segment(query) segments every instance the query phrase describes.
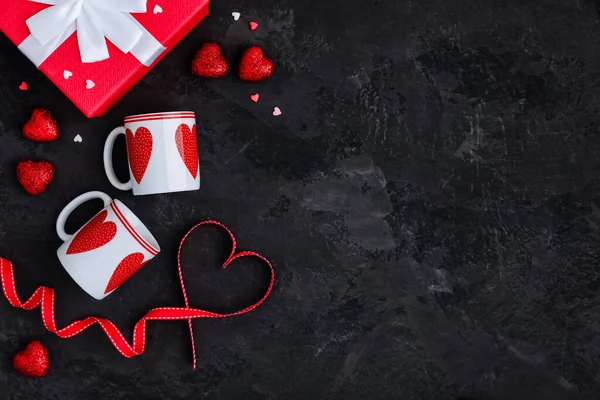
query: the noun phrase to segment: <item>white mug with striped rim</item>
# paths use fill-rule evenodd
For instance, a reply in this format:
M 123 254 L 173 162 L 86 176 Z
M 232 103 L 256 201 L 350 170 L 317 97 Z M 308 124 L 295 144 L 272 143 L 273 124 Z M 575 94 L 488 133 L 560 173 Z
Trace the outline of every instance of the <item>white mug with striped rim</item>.
M 133 212 L 117 199 L 113 200 L 106 193 L 94 191 L 83 194 L 76 198 L 67 205 L 60 214 L 57 220 L 56 227 L 58 236 L 65 242 L 57 251 L 57 255 L 61 263 L 67 272 L 83 290 L 96 299 L 101 300 L 114 291 L 160 252 L 160 248 L 156 240 L 150 232 Z M 70 214 L 82 204 L 93 199 L 101 199 L 104 203 L 104 208 L 80 229 L 72 235 L 65 233 L 65 223 Z
M 105 170 L 108 179 L 118 190 L 132 190 L 134 195 L 145 195 L 198 190 L 200 186 L 200 174 L 195 112 L 182 112 L 142 114 L 126 117 L 124 125 L 113 130 L 109 135 L 106 141 L 103 154 Z M 115 141 L 119 135 L 126 135 L 126 140 L 130 178 L 128 182 L 122 182 L 116 177 L 112 160 L 112 155 Z

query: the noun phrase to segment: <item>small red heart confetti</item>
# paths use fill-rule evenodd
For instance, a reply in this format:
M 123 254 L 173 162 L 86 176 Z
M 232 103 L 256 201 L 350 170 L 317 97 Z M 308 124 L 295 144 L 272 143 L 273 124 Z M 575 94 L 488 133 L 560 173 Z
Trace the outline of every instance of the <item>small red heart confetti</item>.
M 257 103 L 259 101 L 260 95 L 257 93 L 250 95 L 250 99 L 254 102 Z
M 49 367 L 49 358 L 47 348 L 39 341 L 32 341 L 27 345 L 25 349 L 14 355 L 12 361 L 14 369 L 21 374 L 28 377 L 37 378 L 43 377 L 47 374 Z
M 275 69 L 273 61 L 264 55 L 263 50 L 257 46 L 250 46 L 243 54 L 240 63 L 238 76 L 245 81 L 256 82 L 264 80 L 270 77 L 273 73 Z
M 198 76 L 208 78 L 217 78 L 224 77 L 227 73 L 229 69 L 229 65 L 226 60 L 222 55 L 220 46 L 216 43 L 204 43 L 195 56 L 192 65 L 192 73 Z
M 258 23 L 254 21 L 250 21 L 249 26 L 250 26 L 250 30 L 253 31 L 257 29 L 259 25 Z
M 23 160 L 18 163 L 17 168 L 17 178 L 24 189 L 31 195 L 38 195 L 46 190 L 47 186 L 51 183 L 54 175 L 54 167 L 49 161 L 41 161 Z
M 58 127 L 56 121 L 48 109 L 38 108 L 34 110 L 30 119 L 23 127 L 23 135 L 28 139 L 38 142 L 48 142 L 57 139 L 59 135 Z
M 28 84 L 24 81 L 20 84 L 19 89 L 23 91 L 27 91 L 28 89 Z

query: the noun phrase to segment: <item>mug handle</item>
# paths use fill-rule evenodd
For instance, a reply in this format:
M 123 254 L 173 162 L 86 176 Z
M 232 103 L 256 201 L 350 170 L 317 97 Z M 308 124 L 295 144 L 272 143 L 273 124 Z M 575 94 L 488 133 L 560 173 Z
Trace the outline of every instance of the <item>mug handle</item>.
M 93 191 L 81 195 L 76 198 L 69 203 L 62 211 L 59 216 L 56 223 L 56 227 L 57 233 L 61 240 L 65 242 L 71 239 L 74 235 L 70 235 L 65 232 L 65 228 L 66 220 L 75 209 L 84 203 L 90 200 L 95 199 L 101 199 L 104 203 L 104 207 L 107 207 L 113 200 L 106 194 L 102 192 L 97 191 Z
M 124 126 L 121 126 L 114 129 L 109 135 L 106 141 L 103 154 L 103 158 L 105 171 L 108 178 L 112 185 L 116 188 L 124 191 L 131 190 L 133 186 L 131 178 L 127 183 L 120 182 L 115 173 L 113 164 L 112 159 L 113 150 L 115 141 L 119 135 L 125 135 L 126 131 Z

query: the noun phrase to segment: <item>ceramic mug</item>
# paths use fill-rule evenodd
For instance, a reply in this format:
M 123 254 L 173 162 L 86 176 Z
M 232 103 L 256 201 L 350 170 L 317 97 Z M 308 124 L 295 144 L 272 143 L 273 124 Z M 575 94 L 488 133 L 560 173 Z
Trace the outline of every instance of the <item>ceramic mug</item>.
M 123 203 L 116 199 L 112 200 L 107 194 L 100 192 L 90 192 L 79 196 L 69 203 L 60 214 L 57 220 L 56 227 L 58 235 L 64 242 L 57 252 L 57 256 L 65 269 L 80 287 L 95 299 L 101 300 L 111 293 L 128 279 L 159 253 L 160 248 L 157 242 L 150 232 L 139 219 Z M 104 203 L 104 208 L 72 236 L 65 231 L 65 224 L 68 217 L 78 206 L 92 199 L 101 199 Z
M 195 116 L 194 112 L 168 112 L 164 113 L 145 114 L 126 117 L 124 125 L 113 130 L 108 137 L 104 149 L 104 164 L 106 173 L 109 180 L 118 190 L 133 190 L 133 195 L 145 195 L 196 190 L 200 189 L 200 175 Z M 126 140 L 130 178 L 128 182 L 122 183 L 115 175 L 112 160 L 113 147 L 116 139 L 119 135 L 126 135 Z

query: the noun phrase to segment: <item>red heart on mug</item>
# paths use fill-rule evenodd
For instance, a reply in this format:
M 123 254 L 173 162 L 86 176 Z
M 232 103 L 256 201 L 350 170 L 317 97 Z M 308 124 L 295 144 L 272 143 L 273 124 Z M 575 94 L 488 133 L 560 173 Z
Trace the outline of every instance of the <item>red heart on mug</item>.
M 83 227 L 72 240 L 67 251 L 67 254 L 75 254 L 87 252 L 101 247 L 108 243 L 113 239 L 117 232 L 117 226 L 113 221 L 105 222 L 105 220 L 108 214 L 107 210 L 103 210 L 98 214 Z
M 146 262 L 144 262 L 144 255 L 138 252 L 138 253 L 131 254 L 126 257 L 119 263 L 108 283 L 104 293 L 107 294 L 118 288 L 120 286 L 144 266 L 149 260 Z
M 140 184 L 145 174 L 151 157 L 153 146 L 153 139 L 150 130 L 144 127 L 141 127 L 136 130 L 135 136 L 130 129 L 126 129 L 126 138 L 128 155 L 130 168 L 136 182 Z
M 187 124 L 182 124 L 177 128 L 176 135 L 176 142 L 179 153 L 184 163 L 194 179 L 196 179 L 198 174 L 199 162 L 196 125 L 194 124 L 191 131 Z

